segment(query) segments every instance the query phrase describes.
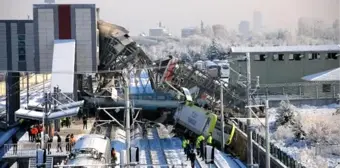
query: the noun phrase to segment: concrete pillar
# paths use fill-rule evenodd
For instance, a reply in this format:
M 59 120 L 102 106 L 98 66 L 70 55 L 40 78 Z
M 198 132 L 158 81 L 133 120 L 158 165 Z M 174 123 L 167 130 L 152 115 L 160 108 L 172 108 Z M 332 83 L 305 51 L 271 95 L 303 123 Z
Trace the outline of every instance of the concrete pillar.
M 60 130 L 60 119 L 56 119 L 55 121 L 54 119 L 54 130 L 55 132 L 59 132 Z
M 54 128 L 53 121 L 50 121 L 48 125 L 48 133 L 49 137 L 53 137 L 54 135 Z
M 17 111 L 20 107 L 20 73 L 15 72 L 11 72 L 6 74 L 6 108 L 7 118 L 6 120 L 9 125 L 13 124 L 15 121 L 15 111 Z

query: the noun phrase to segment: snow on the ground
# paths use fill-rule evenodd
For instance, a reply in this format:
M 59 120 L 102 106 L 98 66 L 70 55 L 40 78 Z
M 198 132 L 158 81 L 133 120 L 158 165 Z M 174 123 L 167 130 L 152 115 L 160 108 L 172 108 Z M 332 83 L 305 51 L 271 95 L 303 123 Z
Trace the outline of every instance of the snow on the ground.
M 29 92 L 29 104 L 32 105 L 40 104 L 42 101 L 44 90 L 49 91 L 50 89 L 50 81 L 45 82 L 47 83 L 42 83 L 35 85 L 31 86 Z M 22 89 L 24 90 L 20 91 L 20 102 L 23 106 L 24 103 L 25 105 L 27 101 L 27 91 L 26 89 Z M 6 105 L 6 97 L 4 96 L 2 97 L 0 97 L 0 112 L 1 110 L 1 109 L 5 109 Z
M 320 107 L 314 107 L 305 105 L 298 108 L 294 107 L 296 112 L 295 119 L 302 127 L 302 130 L 307 134 L 303 140 L 298 140 L 295 136 L 293 127 L 289 125 L 275 127 L 275 123 L 277 115 L 278 108 L 273 108 L 268 110 L 271 136 L 271 141 L 284 152 L 301 162 L 304 166 L 311 168 L 327 168 L 340 166 L 340 114 L 333 115 L 340 106 L 336 104 L 332 104 L 332 105 Z M 260 121 L 254 119 L 253 123 L 259 126 L 261 121 L 264 125 L 265 120 L 263 119 Z M 265 131 L 263 127 L 259 127 L 257 131 L 264 136 Z

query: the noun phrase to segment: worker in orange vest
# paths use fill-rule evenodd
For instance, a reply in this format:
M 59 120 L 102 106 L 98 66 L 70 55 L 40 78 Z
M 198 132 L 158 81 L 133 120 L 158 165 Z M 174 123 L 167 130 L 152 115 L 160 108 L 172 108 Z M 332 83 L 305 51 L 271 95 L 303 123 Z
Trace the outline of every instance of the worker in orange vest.
M 35 127 L 34 126 L 31 130 L 33 138 L 33 141 L 35 141 L 37 137 L 38 133 L 38 129 Z

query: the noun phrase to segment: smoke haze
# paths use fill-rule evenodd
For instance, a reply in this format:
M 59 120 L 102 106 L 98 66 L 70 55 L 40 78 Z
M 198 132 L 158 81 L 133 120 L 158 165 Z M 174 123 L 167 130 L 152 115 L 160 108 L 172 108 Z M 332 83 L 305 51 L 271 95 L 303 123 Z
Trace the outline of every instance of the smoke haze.
M 201 19 L 205 24 L 210 25 L 218 23 L 226 26 L 226 28 L 236 28 L 241 20 L 249 20 L 252 24 L 253 11 L 262 11 L 263 24 L 267 29 L 286 28 L 292 30 L 296 29 L 298 17 L 310 17 L 319 18 L 329 23 L 339 17 L 339 0 L 246 0 L 154 0 L 97 0 L 56 0 L 56 3 L 95 3 L 100 9 L 100 15 L 102 19 L 125 27 L 131 31 L 131 34 L 138 34 L 142 32 L 148 32 L 148 28 L 156 27 L 159 20 L 175 35 L 179 35 L 181 28 L 189 26 L 199 26 Z M 0 13 L 0 19 L 27 19 L 27 15 L 32 16 L 32 4 L 44 3 L 44 0 L 1 0 Z

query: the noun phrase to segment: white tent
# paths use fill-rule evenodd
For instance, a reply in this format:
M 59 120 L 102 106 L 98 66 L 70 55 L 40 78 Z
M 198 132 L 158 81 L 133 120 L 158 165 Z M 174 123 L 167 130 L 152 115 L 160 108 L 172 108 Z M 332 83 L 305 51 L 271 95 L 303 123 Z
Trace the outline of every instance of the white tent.
M 338 68 L 337 68 L 330 70 L 325 71 L 314 74 L 309 75 L 302 77 L 303 80 L 310 81 L 340 81 L 340 67 Z

